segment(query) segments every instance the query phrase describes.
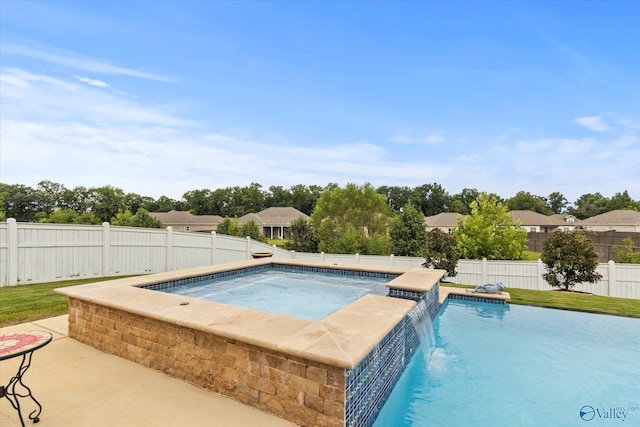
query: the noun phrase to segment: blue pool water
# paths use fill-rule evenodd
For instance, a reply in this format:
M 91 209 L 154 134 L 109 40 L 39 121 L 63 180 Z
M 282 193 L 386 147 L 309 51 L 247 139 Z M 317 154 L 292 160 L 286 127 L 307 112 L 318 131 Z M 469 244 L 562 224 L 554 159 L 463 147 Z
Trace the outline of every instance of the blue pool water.
M 494 427 L 557 426 L 640 426 L 640 319 L 636 319 L 512 305 L 500 305 L 469 301 L 447 300 L 433 323 L 436 346 L 426 358 L 422 349 L 418 351 L 401 377 L 375 422 L 374 427 L 490 426 Z
M 386 284 L 390 279 L 316 272 L 269 269 L 268 270 L 246 273 L 163 289 L 164 292 L 277 313 L 315 320 L 319 320 L 367 294 L 371 293 L 383 295 L 387 294 Z

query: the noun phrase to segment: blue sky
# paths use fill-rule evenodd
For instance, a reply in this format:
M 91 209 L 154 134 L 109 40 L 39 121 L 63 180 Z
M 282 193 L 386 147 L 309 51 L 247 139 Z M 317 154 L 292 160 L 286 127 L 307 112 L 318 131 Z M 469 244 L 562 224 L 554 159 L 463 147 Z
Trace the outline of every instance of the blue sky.
M 635 200 L 640 198 L 640 1 L 465 2 L 295 1 L 266 2 L 182 1 L 48 1 L 0 1 L 0 182 L 34 186 L 44 178 L 71 187 L 111 185 L 146 196 L 180 198 L 185 191 L 260 183 L 264 187 L 339 183 L 409 186 L 438 182 L 452 195 L 467 187 L 510 197 L 523 190 L 543 197 L 560 190 L 571 202 L 582 194 L 599 192 L 608 197 L 627 189 Z

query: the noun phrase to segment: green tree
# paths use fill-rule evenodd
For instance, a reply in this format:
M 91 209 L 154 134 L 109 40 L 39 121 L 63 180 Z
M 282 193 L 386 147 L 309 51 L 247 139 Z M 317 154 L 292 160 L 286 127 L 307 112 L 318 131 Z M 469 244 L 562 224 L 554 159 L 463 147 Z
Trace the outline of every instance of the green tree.
M 147 210 L 143 208 L 139 208 L 136 213 L 133 217 L 133 221 L 132 225 L 135 227 L 150 228 L 164 228 L 164 224 L 158 219 L 151 216 Z
M 266 196 L 265 203 L 265 207 L 288 207 L 292 206 L 292 199 L 291 192 L 285 189 L 281 186 L 270 186 L 269 191 Z
M 357 229 L 349 224 L 344 228 L 343 232 L 329 241 L 326 247 L 326 252 L 334 254 L 348 254 L 363 253 L 366 246 L 367 237 L 362 229 Z
M 194 215 L 209 215 L 214 214 L 214 210 L 211 204 L 211 191 L 208 189 L 201 189 L 197 190 L 192 190 L 187 192 L 183 194 L 183 198 L 185 201 L 185 207 Z
M 547 215 L 553 213 L 547 205 L 547 200 L 542 197 L 533 195 L 529 192 L 521 191 L 514 196 L 506 201 L 507 207 L 511 210 L 527 210 Z
M 400 213 L 405 205 L 412 199 L 413 190 L 406 186 L 401 187 L 397 186 L 387 187 L 389 186 L 382 186 L 377 188 L 377 192 L 386 196 L 389 203 L 395 213 Z
M 287 250 L 293 250 L 297 252 L 304 252 L 313 253 L 317 252 L 318 244 L 318 239 L 317 234 L 314 228 L 306 218 L 301 216 L 290 224 L 288 231 L 289 231 L 289 240 L 286 245 Z
M 94 215 L 93 212 L 84 212 L 80 214 L 72 209 L 67 208 L 65 209 L 60 209 L 56 210 L 49 215 L 39 220 L 39 222 L 44 223 L 73 224 L 78 224 L 97 225 L 101 224 L 101 220 Z
M 464 221 L 459 216 L 458 221 L 458 227 L 454 232 L 457 242 L 457 249 L 462 259 L 478 259 L 485 258 L 491 260 L 522 260 L 526 258 L 527 242 L 527 234 L 518 221 L 514 226 L 513 221 L 506 207 L 496 196 L 485 193 L 481 193 L 477 200 L 471 203 L 471 212 Z
M 124 192 L 120 189 L 108 185 L 101 187 L 90 189 L 90 195 L 91 199 L 89 209 L 103 222 L 108 222 L 117 214 L 120 209 L 126 209 L 124 202 Z
M 623 239 L 623 246 L 613 246 L 616 253 L 617 262 L 621 263 L 640 264 L 640 252 L 635 253 L 635 243 L 631 237 L 627 237 Z
M 116 226 L 122 226 L 133 227 L 134 220 L 134 216 L 129 209 L 120 209 L 113 218 L 111 218 L 110 224 Z
M 331 248 L 340 247 L 342 251 L 349 246 L 344 244 L 332 245 L 333 240 L 344 240 L 347 232 L 359 237 L 353 240 L 358 242 L 357 251 L 362 250 L 367 246 L 361 246 L 364 242 L 361 236 L 365 237 L 377 233 L 386 233 L 389 223 L 393 216 L 393 212 L 387 202 L 385 196 L 380 194 L 368 183 L 362 186 L 351 183 L 344 188 L 332 187 L 322 193 L 311 216 L 311 223 L 318 232 L 319 242 L 319 250 L 325 252 L 332 252 Z
M 300 184 L 290 187 L 291 199 L 291 206 L 308 215 L 311 215 L 319 198 L 324 190 L 321 186 L 313 185 L 308 187 Z
M 435 183 L 431 184 L 426 184 L 416 187 L 413 189 L 410 201 L 418 207 L 425 216 L 432 216 L 442 212 L 447 212 L 451 204 L 451 198 L 444 188 L 440 184 Z
M 4 212 L 4 218 L 13 218 L 20 222 L 31 222 L 35 220 L 35 216 L 38 211 L 36 192 L 33 188 L 23 185 L 10 185 L 2 184 L 2 188 L 0 189 L 0 193 L 3 205 L 0 209 Z
M 585 219 L 608 212 L 609 199 L 598 193 L 589 194 L 584 194 L 577 199 L 575 203 L 575 207 L 568 209 L 569 213 L 580 219 Z
M 423 263 L 423 267 L 446 270 L 448 277 L 453 277 L 457 274 L 456 269 L 459 257 L 456 247 L 456 240 L 454 236 L 443 232 L 436 228 L 426 234 L 426 242 L 423 251 L 423 255 L 426 261 Z
M 580 229 L 569 232 L 556 231 L 545 241 L 540 259 L 546 266 L 547 272 L 543 274 L 543 278 L 553 287 L 557 287 L 563 290 L 572 290 L 575 285 L 584 282 L 593 283 L 601 279 L 602 275 L 595 271 L 598 264 L 598 257 L 592 243 Z
M 472 189 L 464 188 L 461 192 L 452 196 L 451 201 L 451 206 L 450 211 L 462 214 L 467 216 L 471 211 L 471 203 L 479 197 L 480 193 L 477 189 Z
M 635 204 L 633 200 L 626 190 L 622 193 L 616 193 L 609 201 L 607 205 L 607 211 L 620 210 L 628 209 L 633 210 L 637 209 Z
M 412 203 L 407 203 L 402 210 L 401 213 L 394 218 L 389 229 L 389 234 L 392 244 L 392 251 L 395 255 L 416 257 L 421 255 L 423 249 L 426 241 L 426 233 L 425 218 L 422 212 L 415 207 Z
M 232 218 L 226 217 L 217 227 L 217 233 L 232 236 L 240 236 L 242 235 L 238 219 L 236 218 Z
M 366 247 L 363 253 L 369 255 L 390 255 L 392 252 L 392 242 L 388 234 L 376 233 L 368 237 L 366 241 Z
M 564 213 L 568 205 L 568 202 L 564 195 L 558 192 L 552 192 L 547 198 L 547 205 L 551 212 L 557 214 Z
M 261 242 L 265 242 L 266 240 L 265 236 L 264 236 L 255 220 L 249 220 L 242 225 L 240 231 L 242 237 L 249 237 L 254 240 L 260 241 Z

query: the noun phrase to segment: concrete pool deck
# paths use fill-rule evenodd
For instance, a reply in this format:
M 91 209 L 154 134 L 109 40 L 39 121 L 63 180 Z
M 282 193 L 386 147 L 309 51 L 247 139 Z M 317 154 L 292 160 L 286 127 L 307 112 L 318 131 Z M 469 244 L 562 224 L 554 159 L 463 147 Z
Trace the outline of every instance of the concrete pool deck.
M 90 426 L 183 426 L 294 427 L 293 423 L 242 404 L 221 395 L 190 384 L 134 362 L 102 352 L 67 336 L 68 315 L 1 328 L 2 334 L 36 330 L 47 330 L 53 334 L 53 341 L 34 353 L 31 366 L 25 375 L 25 381 L 43 407 L 38 426 L 52 426 L 79 427 Z M 0 402 L 0 426 L 20 426 L 17 413 L 4 397 Z M 6 385 L 18 368 L 21 357 L 0 362 L 0 384 Z M 26 407 L 22 414 L 26 418 L 32 408 L 27 400 L 21 398 L 21 403 Z M 32 425 L 31 420 L 25 420 L 25 425 Z

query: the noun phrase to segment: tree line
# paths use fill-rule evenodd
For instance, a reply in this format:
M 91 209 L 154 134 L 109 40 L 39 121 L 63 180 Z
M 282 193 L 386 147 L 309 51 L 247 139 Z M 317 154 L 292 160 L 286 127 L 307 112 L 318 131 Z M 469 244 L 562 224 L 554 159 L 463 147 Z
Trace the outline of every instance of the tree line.
M 217 215 L 231 218 L 261 211 L 270 207 L 293 207 L 308 215 L 312 214 L 320 197 L 325 192 L 341 187 L 332 182 L 326 186 L 298 184 L 288 188 L 280 186 L 271 186 L 267 189 L 257 182 L 243 187 L 238 186 L 215 189 L 202 189 L 187 191 L 179 201 L 163 195 L 156 199 L 134 193 L 126 193 L 121 189 L 109 185 L 89 188 L 80 186 L 71 189 L 60 183 L 44 180 L 34 188 L 25 185 L 0 183 L 0 221 L 11 217 L 22 222 L 37 222 L 41 221 L 98 224 L 112 221 L 120 212 L 122 221 L 140 212 L 140 217 L 144 217 L 144 212 L 189 211 L 195 215 Z M 543 214 L 566 213 L 583 219 L 618 209 L 640 210 L 640 200 L 633 200 L 626 190 L 607 198 L 599 193 L 585 193 L 571 204 L 560 192 L 554 192 L 545 197 L 521 191 L 509 198 L 503 198 L 495 194 L 489 194 L 512 210 L 529 210 Z M 393 213 L 398 214 L 409 203 L 416 207 L 425 217 L 444 212 L 453 212 L 467 215 L 471 213 L 471 203 L 477 199 L 482 192 L 473 188 L 465 188 L 460 193 L 450 194 L 440 184 L 432 183 L 414 187 L 402 186 L 382 186 L 375 188 L 375 192 L 386 197 L 386 202 Z

